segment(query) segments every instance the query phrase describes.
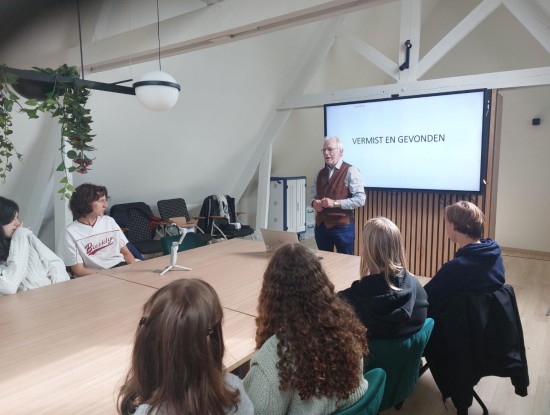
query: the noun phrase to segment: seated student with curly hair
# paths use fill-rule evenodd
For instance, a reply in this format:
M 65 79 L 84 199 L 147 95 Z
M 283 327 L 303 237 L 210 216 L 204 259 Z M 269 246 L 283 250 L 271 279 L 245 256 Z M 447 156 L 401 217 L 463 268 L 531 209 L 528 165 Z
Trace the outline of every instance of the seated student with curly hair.
M 484 216 L 482 211 L 473 203 L 466 201 L 459 201 L 445 208 L 445 230 L 450 240 L 459 246 L 454 259 L 446 263 L 424 287 L 428 295 L 428 300 L 430 304 L 430 309 L 454 294 L 462 291 L 485 292 L 491 292 L 501 287 L 505 282 L 505 271 L 500 248 L 498 244 L 490 238 L 482 239 L 484 223 Z
M 73 215 L 74 221 L 67 226 L 61 241 L 60 255 L 76 277 L 80 277 L 96 273 L 98 269 L 107 269 L 136 262 L 127 246 L 128 240 L 114 219 L 103 214 L 107 208 L 108 191 L 105 187 L 86 183 L 77 187 L 70 200 L 69 206 Z
M 256 340 L 257 350 L 251 360 L 250 369 L 244 380 L 245 388 L 254 405 L 256 414 L 276 415 L 281 414 L 329 414 L 352 405 L 359 400 L 369 387 L 363 376 L 363 355 L 368 353 L 366 330 L 349 306 L 338 297 L 319 260 L 311 251 L 299 244 L 289 244 L 281 247 L 273 255 L 264 274 L 258 309 Z
M 66 271 L 64 262 L 57 256 L 34 235 L 31 230 L 22 227 L 19 218 L 19 206 L 13 201 L 0 196 L 0 295 L 10 294 L 59 282 L 68 280 L 69 276 Z

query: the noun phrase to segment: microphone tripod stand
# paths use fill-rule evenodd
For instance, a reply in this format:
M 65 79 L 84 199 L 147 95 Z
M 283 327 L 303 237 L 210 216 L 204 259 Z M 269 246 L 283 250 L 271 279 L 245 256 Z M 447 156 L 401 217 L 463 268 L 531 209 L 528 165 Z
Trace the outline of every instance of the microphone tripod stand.
M 182 242 L 186 234 L 186 229 L 182 228 L 179 228 L 182 234 L 178 242 L 174 241 L 171 246 L 170 261 L 170 265 L 164 268 L 160 274 L 161 277 L 166 273 L 171 270 L 179 269 L 184 270 L 190 271 L 193 269 L 183 266 L 177 265 L 177 255 L 179 246 Z

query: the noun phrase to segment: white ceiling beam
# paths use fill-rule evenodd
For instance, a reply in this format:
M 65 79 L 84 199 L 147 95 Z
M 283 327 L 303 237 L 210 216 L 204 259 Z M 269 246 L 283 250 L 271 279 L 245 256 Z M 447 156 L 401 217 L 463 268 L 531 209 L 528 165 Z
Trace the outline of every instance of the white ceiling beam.
M 271 177 L 272 155 L 272 144 L 270 143 L 267 147 L 259 164 L 258 173 L 258 180 L 256 222 L 255 230 L 258 233 L 261 228 L 268 228 L 269 205 Z
M 550 53 L 550 31 L 548 19 L 545 19 L 545 14 L 532 3 L 522 0 L 503 0 L 503 3 L 512 14 L 525 28 L 544 48 L 548 52 Z
M 419 61 L 420 32 L 421 30 L 421 2 L 414 0 L 401 0 L 400 42 L 400 54 L 399 52 L 400 60 L 397 65 L 397 70 L 402 62 L 405 62 L 406 56 L 406 50 L 405 43 L 408 39 L 412 45 L 409 52 L 410 53 L 409 68 L 402 71 L 398 71 L 399 74 L 397 78 L 400 82 L 409 82 L 417 79 L 417 69 Z
M 392 84 L 353 89 L 310 94 L 299 96 L 289 96 L 279 105 L 279 110 L 287 110 L 303 108 L 321 107 L 326 104 L 388 98 L 395 93 L 403 96 L 412 95 L 436 93 L 486 88 L 491 89 L 503 89 L 546 85 L 550 85 L 550 67 L 537 68 L 500 72 L 418 81 L 407 83 Z
M 226 0 L 219 3 L 161 21 L 160 25 L 161 57 L 172 56 L 242 39 L 355 11 L 392 2 L 397 0 L 277 0 Z M 157 24 L 155 23 L 120 34 L 108 37 L 83 45 L 85 55 L 98 57 L 94 62 L 85 62 L 85 72 L 98 72 L 134 64 L 158 59 Z M 65 58 L 65 62 L 77 62 L 80 52 L 79 47 L 69 49 Z
M 398 64 L 379 51 L 374 47 L 356 35 L 345 30 L 337 37 L 350 45 L 350 47 L 363 57 L 368 60 L 388 75 L 397 80 L 398 78 Z
M 484 0 L 458 24 L 425 55 L 419 63 L 416 73 L 417 80 L 419 79 L 462 40 L 499 7 L 503 1 L 500 0 Z

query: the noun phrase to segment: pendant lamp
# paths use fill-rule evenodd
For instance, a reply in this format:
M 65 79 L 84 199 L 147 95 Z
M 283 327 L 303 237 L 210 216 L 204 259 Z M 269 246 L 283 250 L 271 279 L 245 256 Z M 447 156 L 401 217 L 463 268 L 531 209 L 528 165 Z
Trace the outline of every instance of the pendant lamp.
M 133 84 L 136 96 L 140 103 L 150 110 L 161 111 L 172 108 L 177 102 L 180 90 L 180 86 L 172 76 L 162 70 L 160 54 L 160 24 L 158 0 L 156 0 L 157 8 L 157 26 L 158 48 L 159 70 L 146 73 L 138 81 Z

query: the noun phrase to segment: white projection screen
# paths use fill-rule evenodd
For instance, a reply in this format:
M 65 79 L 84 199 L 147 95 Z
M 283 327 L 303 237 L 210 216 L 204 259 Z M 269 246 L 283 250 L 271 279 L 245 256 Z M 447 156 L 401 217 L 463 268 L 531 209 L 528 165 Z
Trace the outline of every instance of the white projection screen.
M 432 95 L 402 97 L 380 100 L 325 105 L 325 136 L 339 136 L 344 145 L 344 160 L 359 168 L 363 176 L 366 189 L 422 190 L 482 193 L 484 189 L 490 114 L 490 94 L 487 89 Z

